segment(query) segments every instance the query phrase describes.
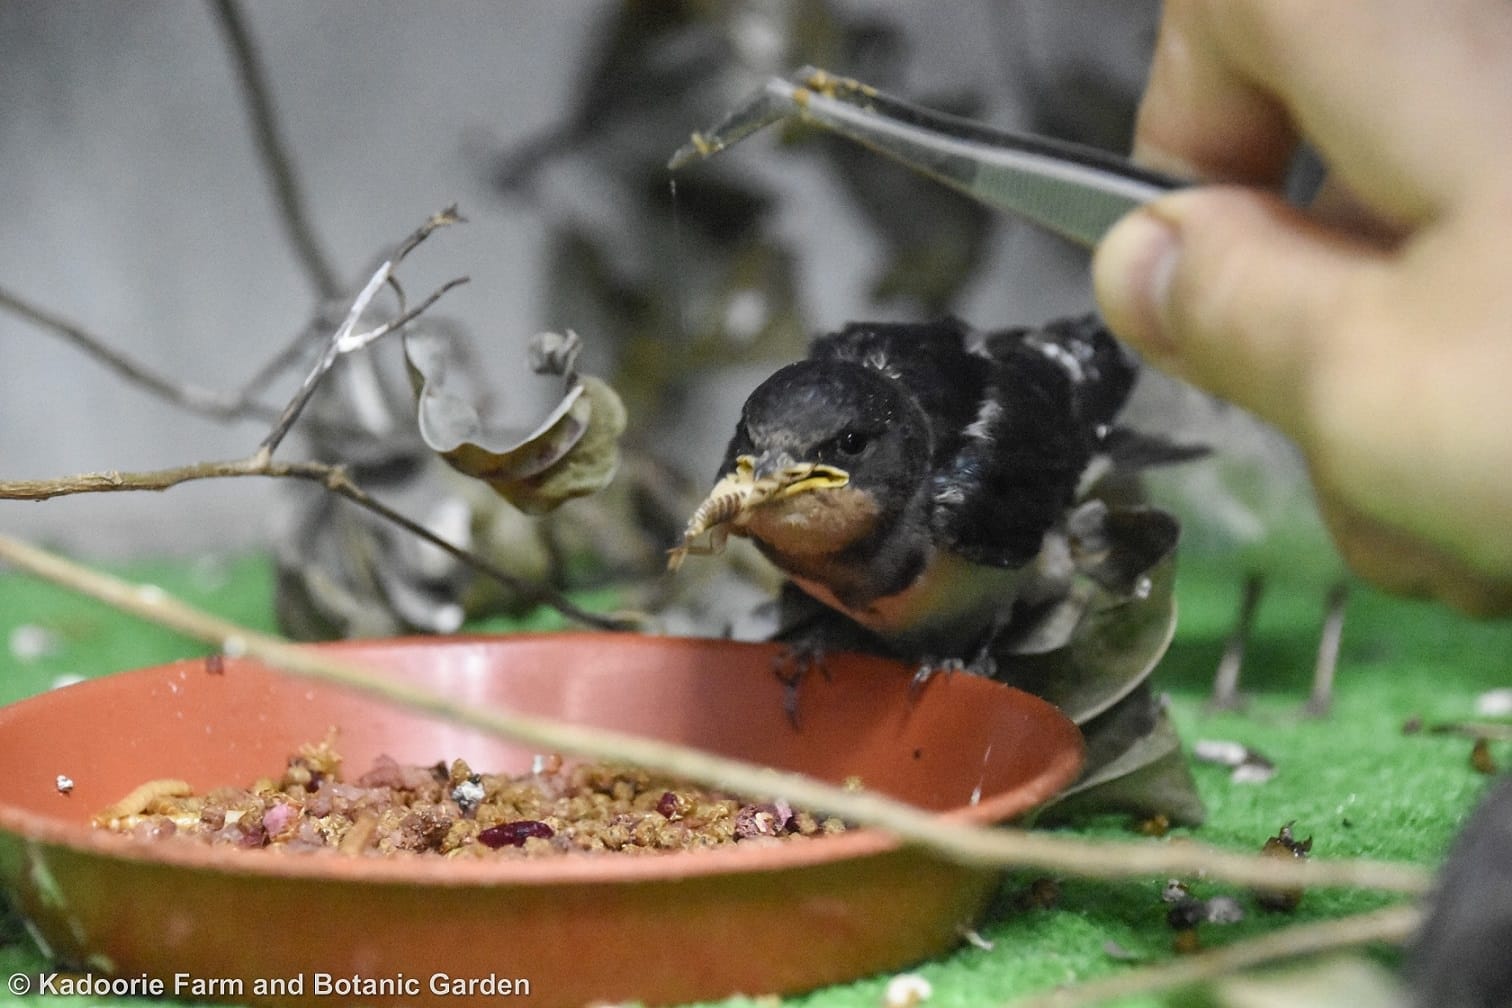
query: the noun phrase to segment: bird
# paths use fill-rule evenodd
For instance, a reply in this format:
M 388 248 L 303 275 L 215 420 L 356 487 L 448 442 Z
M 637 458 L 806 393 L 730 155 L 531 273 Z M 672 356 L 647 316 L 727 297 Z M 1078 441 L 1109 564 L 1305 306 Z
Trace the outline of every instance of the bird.
M 706 504 L 694 515 L 674 556 L 713 550 L 727 534 L 748 537 L 797 590 L 790 612 L 839 614 L 852 632 L 843 643 L 918 662 L 922 675 L 941 667 L 991 673 L 1004 641 L 1043 651 L 1053 642 L 1035 638 L 1080 573 L 1133 592 L 1136 577 L 1174 544 L 1176 522 L 1155 509 L 1114 509 L 1091 492 L 1112 473 L 1149 464 L 1182 460 L 1202 451 L 1124 429 L 1116 422 L 1137 378 L 1138 362 L 1092 314 L 1003 330 L 979 331 L 953 316 L 927 322 L 853 322 L 813 340 L 806 358 L 778 369 L 748 396 Z M 704 532 L 713 532 L 710 547 L 696 545 Z

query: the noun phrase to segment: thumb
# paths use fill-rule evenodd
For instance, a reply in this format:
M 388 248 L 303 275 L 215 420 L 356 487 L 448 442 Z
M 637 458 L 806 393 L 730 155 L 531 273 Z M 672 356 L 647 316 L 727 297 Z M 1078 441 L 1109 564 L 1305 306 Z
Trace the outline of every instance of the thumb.
M 1211 186 L 1173 194 L 1132 213 L 1114 227 L 1099 246 L 1092 264 L 1095 292 L 1107 324 L 1153 364 L 1244 407 L 1297 437 L 1306 421 L 1309 389 L 1321 369 L 1341 349 L 1334 340 L 1357 293 L 1379 260 L 1376 251 L 1348 235 L 1330 230 L 1268 192 L 1235 186 Z

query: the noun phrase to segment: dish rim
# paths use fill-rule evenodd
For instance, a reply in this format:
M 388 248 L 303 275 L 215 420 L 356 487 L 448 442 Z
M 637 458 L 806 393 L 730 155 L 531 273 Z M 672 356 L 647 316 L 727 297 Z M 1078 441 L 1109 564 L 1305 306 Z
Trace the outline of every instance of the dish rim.
M 923 845 L 909 845 L 878 827 L 859 827 L 819 837 L 789 838 L 773 844 L 743 844 L 711 849 L 626 854 L 586 852 L 539 858 L 463 859 L 425 856 L 359 857 L 324 851 L 246 850 L 189 843 L 167 843 L 106 832 L 87 823 L 71 822 L 13 805 L 0 796 L 0 829 L 29 848 L 39 845 L 63 849 L 75 855 L 126 862 L 135 866 L 156 866 L 266 878 L 401 886 L 532 887 L 592 884 L 619 885 L 792 870 L 885 854 L 909 846 L 927 853 Z M 963 676 L 963 680 L 983 684 L 956 688 L 1008 691 L 1027 717 L 1054 723 L 1068 743 L 1049 753 L 1043 770 L 1018 787 L 935 813 L 948 822 L 981 825 L 999 824 L 1040 806 L 1075 779 L 1085 755 L 1079 730 L 1051 703 L 1015 687 L 990 680 Z M 40 704 L 67 703 L 69 692 L 94 688 L 106 680 L 158 679 L 204 658 L 188 658 L 114 673 L 29 697 L 0 709 L 0 731 L 4 731 L 18 710 Z M 318 648 L 362 650 L 385 646 L 461 645 L 499 640 L 499 635 L 468 634 L 434 638 L 401 637 L 317 644 Z M 704 638 L 681 638 L 570 632 L 503 635 L 510 637 L 577 637 L 641 639 L 663 647 L 668 641 L 771 649 L 771 644 Z M 320 689 L 341 688 L 263 666 L 264 671 Z M 846 657 L 894 665 L 899 664 L 870 654 Z

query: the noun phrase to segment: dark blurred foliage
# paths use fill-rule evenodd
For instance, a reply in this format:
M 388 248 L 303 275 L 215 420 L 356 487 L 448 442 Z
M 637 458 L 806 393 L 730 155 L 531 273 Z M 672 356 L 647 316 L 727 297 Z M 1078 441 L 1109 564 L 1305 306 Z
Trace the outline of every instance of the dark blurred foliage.
M 613 364 L 606 368 L 642 433 L 664 432 L 681 422 L 682 392 L 712 368 L 761 361 L 775 364 L 800 356 L 815 324 L 803 314 L 804 286 L 790 238 L 779 232 L 776 211 L 785 194 L 747 171 L 739 158 L 717 159 L 672 177 L 665 163 L 693 129 L 715 122 L 771 75 L 783 75 L 804 64 L 822 66 L 886 88 L 899 84 L 910 49 L 899 28 L 879 20 L 850 16 L 819 2 L 758 3 L 630 2 L 614 7 L 590 49 L 571 108 L 556 128 L 499 156 L 494 176 L 504 197 L 537 202 L 547 222 L 548 277 L 546 313 L 552 324 L 590 334 Z M 835 138 L 796 127 L 786 138 L 783 161 L 820 164 L 844 192 L 875 241 L 882 262 L 871 288 L 875 301 L 930 317 L 949 312 L 981 261 L 991 216 L 977 204 Z M 593 190 L 582 202 L 550 199 L 540 183 L 550 173 L 567 173 Z M 945 103 L 959 111 L 974 111 L 981 103 L 960 95 Z

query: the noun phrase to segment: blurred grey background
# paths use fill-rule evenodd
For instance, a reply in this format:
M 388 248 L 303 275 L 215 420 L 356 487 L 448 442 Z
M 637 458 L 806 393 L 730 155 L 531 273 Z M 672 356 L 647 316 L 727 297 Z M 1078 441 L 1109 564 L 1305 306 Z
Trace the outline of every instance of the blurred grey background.
M 659 59 L 675 70 L 691 42 L 680 34 L 648 40 L 640 61 L 635 21 L 660 5 L 585 0 L 407 3 L 372 0 L 258 0 L 244 8 L 319 239 L 353 291 L 386 250 L 433 212 L 455 201 L 471 223 L 433 237 L 401 274 L 413 295 L 457 274 L 472 277 L 438 309 L 467 328 L 506 375 L 532 332 L 572 326 L 589 342 L 588 360 L 613 360 L 612 340 L 552 287 L 572 265 L 547 249 L 569 219 L 584 234 L 623 212 L 615 160 L 642 141 L 665 157 L 677 140 L 740 100 L 766 74 L 794 69 L 793 24 L 816 13 L 858 33 L 857 65 L 830 65 L 840 73 L 882 72 L 888 88 L 916 98 L 962 97 L 977 118 L 1122 149 L 1145 69 L 1158 5 L 1144 0 L 863 0 L 680 5 L 716 25 L 721 63 L 691 99 L 637 105 L 644 93 L 616 86 L 614 72 L 655 79 Z M 317 296 L 289 246 L 252 138 L 232 63 L 210 5 L 189 0 L 8 0 L 0 6 L 0 288 L 80 325 L 151 369 L 178 381 L 227 392 L 239 386 L 312 318 Z M 247 455 L 266 431 L 258 422 L 214 423 L 163 403 L 34 324 L 0 310 L 0 480 L 51 477 L 97 470 L 142 470 Z M 768 228 L 793 252 L 798 314 L 811 332 L 863 317 L 917 316 L 940 306 L 874 297 L 886 216 L 849 186 L 846 172 L 870 173 L 865 161 L 793 155 L 774 134 L 721 156 L 719 168 L 773 198 Z M 280 489 L 265 479 L 203 482 L 160 493 L 88 495 L 37 503 L 0 501 L 0 529 L 102 559 L 264 544 Z M 1084 255 L 1019 224 L 995 219 L 984 233 L 973 269 L 943 307 L 984 328 L 1032 322 L 1089 308 Z M 745 393 L 771 365 L 748 361 L 699 373 L 662 440 L 695 479 L 712 473 Z M 525 185 L 506 193 L 499 165 L 520 159 L 587 107 L 606 113 L 589 133 L 630 135 L 594 148 L 591 136 L 570 156 L 541 154 Z M 1172 424 L 1192 423 L 1192 400 L 1164 393 L 1152 408 Z M 610 258 L 639 232 L 622 226 L 600 229 Z M 617 69 L 604 50 L 611 30 L 630 35 Z M 1242 534 L 1255 519 L 1242 507 L 1216 521 Z M 671 201 L 638 227 L 677 228 Z M 263 398 L 281 405 L 298 381 L 291 371 Z M 295 440 L 280 455 L 298 459 L 306 447 Z M 675 304 L 693 292 L 661 291 Z

